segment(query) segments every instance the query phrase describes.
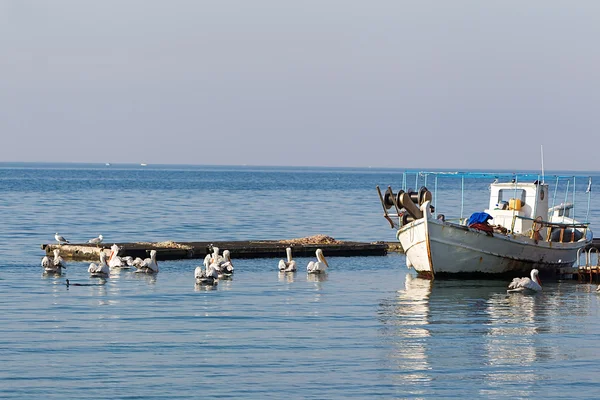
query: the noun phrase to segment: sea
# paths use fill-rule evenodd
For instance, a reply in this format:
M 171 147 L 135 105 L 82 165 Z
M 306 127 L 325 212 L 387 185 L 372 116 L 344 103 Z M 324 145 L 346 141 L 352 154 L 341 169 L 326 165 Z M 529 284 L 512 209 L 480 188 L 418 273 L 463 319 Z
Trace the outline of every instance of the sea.
M 600 397 L 600 297 L 595 284 L 572 281 L 543 282 L 544 291 L 534 295 L 506 294 L 507 281 L 422 280 L 406 267 L 404 254 L 364 257 L 327 257 L 330 269 L 325 276 L 308 276 L 305 267 L 311 257 L 297 257 L 297 273 L 279 274 L 275 259 L 233 259 L 234 277 L 209 289 L 195 285 L 194 270 L 201 260 L 160 261 L 160 271 L 155 277 L 116 270 L 105 280 L 88 277 L 88 262 L 67 261 L 67 269 L 60 278 L 41 275 L 42 244 L 53 243 L 55 232 L 79 244 L 102 234 L 106 245 L 119 242 L 277 240 L 324 234 L 339 240 L 394 242 L 396 233 L 388 224 L 376 189 L 435 189 L 435 211 L 456 218 L 488 208 L 489 185 L 497 173 L 511 175 L 511 171 L 468 171 L 459 177 L 451 172 L 426 176 L 406 169 L 102 164 L 0 163 L 0 398 L 5 399 L 283 399 L 321 399 L 538 398 L 591 399 Z M 576 200 L 575 217 L 600 229 L 600 199 L 593 196 L 600 172 L 555 171 L 542 174 L 530 170 L 531 177 L 549 182 L 553 204 Z M 66 279 L 86 286 L 65 286 Z

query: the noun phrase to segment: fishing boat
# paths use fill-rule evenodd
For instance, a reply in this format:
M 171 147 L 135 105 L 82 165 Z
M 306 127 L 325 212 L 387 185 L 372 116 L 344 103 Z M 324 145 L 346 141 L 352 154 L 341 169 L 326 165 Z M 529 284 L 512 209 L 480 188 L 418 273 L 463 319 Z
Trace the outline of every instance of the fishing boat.
M 549 184 L 545 183 L 543 175 L 492 174 L 419 172 L 416 179 L 434 177 L 437 190 L 438 178 L 459 178 L 461 185 L 460 217 L 456 219 L 446 217 L 457 212 L 457 207 L 443 210 L 445 214 L 439 214 L 436 205 L 438 199 L 436 190 L 432 192 L 422 185 L 417 192 L 410 189 L 394 191 L 390 185 L 383 194 L 378 185 L 377 189 L 384 213 L 405 253 L 407 266 L 423 277 L 490 278 L 527 276 L 532 269 L 538 269 L 541 276 L 556 276 L 578 261 L 578 252 L 591 244 L 593 236 L 589 223 L 576 221 L 573 214 L 575 205 L 575 177 L 557 177 L 556 186 L 551 197 Z M 477 196 L 468 196 L 465 202 L 465 180 L 471 176 L 488 185 L 489 199 L 485 209 L 477 209 L 467 218 L 462 215 L 466 203 L 475 208 L 475 198 L 485 199 L 481 185 Z M 566 192 L 564 202 L 554 206 L 560 181 Z M 591 177 L 587 177 L 588 214 L 591 194 Z M 406 188 L 406 176 L 402 184 Z M 566 201 L 572 195 L 573 202 Z M 549 207 L 550 197 L 554 205 Z

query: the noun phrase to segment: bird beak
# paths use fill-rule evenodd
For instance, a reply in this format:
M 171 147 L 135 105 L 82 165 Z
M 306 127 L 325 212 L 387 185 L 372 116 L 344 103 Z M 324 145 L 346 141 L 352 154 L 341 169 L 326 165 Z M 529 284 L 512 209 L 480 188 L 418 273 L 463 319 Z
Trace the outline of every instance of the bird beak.
M 323 255 L 322 257 L 323 261 L 328 268 L 329 268 L 328 262 L 327 261 L 325 257 Z

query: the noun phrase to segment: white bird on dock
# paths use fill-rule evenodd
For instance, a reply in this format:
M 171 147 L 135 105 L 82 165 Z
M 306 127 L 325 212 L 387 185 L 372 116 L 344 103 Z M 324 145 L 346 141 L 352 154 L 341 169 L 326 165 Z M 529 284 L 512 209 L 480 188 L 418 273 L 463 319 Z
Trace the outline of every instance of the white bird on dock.
M 93 238 L 89 240 L 88 241 L 89 244 L 98 244 L 102 243 L 103 239 L 103 237 L 101 234 L 97 236 L 99 237 Z
M 106 255 L 103 250 L 100 253 L 100 262 L 97 266 L 94 262 L 89 265 L 88 272 L 94 277 L 108 277 L 110 273 L 110 269 L 106 261 Z
M 314 274 L 325 273 L 328 267 L 328 264 L 325 258 L 321 249 L 317 249 L 316 252 L 317 261 L 310 261 L 307 266 L 307 272 L 310 274 Z
M 296 270 L 296 261 L 292 259 L 292 247 L 286 248 L 287 261 L 282 259 L 279 261 L 278 268 L 280 272 L 295 272 Z
M 538 277 L 539 271 L 536 269 L 532 269 L 530 278 L 526 277 L 522 278 L 514 278 L 512 282 L 509 284 L 507 292 L 519 292 L 530 291 L 537 292 L 542 291 L 541 283 Z
M 110 268 L 121 268 L 125 266 L 125 265 L 122 260 L 118 255 L 118 254 L 120 250 L 119 246 L 115 244 L 114 243 L 111 247 L 111 251 L 109 259 L 108 264 Z
M 58 243 L 60 245 L 64 243 L 71 243 L 67 240 L 62 236 L 57 233 L 55 233 L 55 239 Z
M 148 258 L 144 259 L 142 265 L 138 266 L 136 264 L 136 268 L 138 268 L 136 272 L 140 273 L 144 273 L 153 274 L 159 272 L 159 269 L 158 264 L 156 260 L 156 254 L 157 254 L 156 250 L 151 250 L 150 254 L 150 258 Z

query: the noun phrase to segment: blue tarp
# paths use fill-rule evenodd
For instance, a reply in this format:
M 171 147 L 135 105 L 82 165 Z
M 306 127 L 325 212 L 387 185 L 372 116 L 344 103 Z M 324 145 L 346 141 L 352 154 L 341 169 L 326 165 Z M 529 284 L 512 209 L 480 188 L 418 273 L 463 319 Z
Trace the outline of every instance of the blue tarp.
M 486 223 L 489 219 L 493 219 L 493 217 L 487 213 L 483 212 L 476 212 L 471 215 L 468 221 L 467 226 L 469 226 L 476 223 Z

